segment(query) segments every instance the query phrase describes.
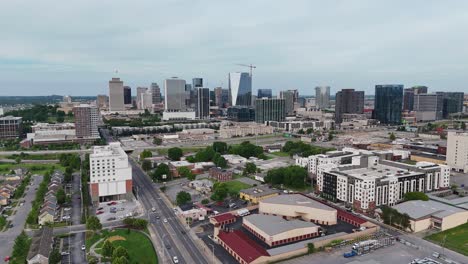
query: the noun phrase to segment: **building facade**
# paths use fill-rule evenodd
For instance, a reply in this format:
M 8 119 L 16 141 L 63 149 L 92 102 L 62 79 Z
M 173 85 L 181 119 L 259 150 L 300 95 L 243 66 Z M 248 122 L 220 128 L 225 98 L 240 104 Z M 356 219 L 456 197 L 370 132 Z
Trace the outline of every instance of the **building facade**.
M 111 78 L 113 79 L 109 81 L 109 111 L 123 111 L 125 110 L 124 103 L 124 96 L 123 81 L 120 80 L 120 78 Z
M 331 107 L 330 100 L 330 87 L 328 86 L 317 86 L 316 88 L 315 86 L 316 103 L 316 107 L 320 109 L 324 109 L 329 108 Z
M 186 103 L 185 80 L 180 79 L 176 77 L 170 79 L 166 79 L 164 87 L 165 91 L 165 110 L 172 111 L 185 111 L 187 108 Z
M 468 172 L 468 132 L 449 131 L 447 138 L 447 153 L 446 157 L 447 165 L 453 170 L 459 171 Z
M 96 104 L 99 109 L 104 109 L 108 108 L 109 99 L 107 95 L 97 95 Z
M 19 138 L 22 132 L 22 117 L 4 116 L 6 117 L 0 117 L 0 139 L 10 139 Z
M 131 87 L 127 86 L 124 86 L 124 104 L 126 105 L 130 105 L 132 104 L 132 100 Z
M 343 89 L 336 93 L 335 110 L 335 123 L 342 123 L 342 114 L 362 114 L 364 111 L 364 91 L 356 91 L 353 89 Z
M 436 93 L 438 94 L 414 94 L 414 102 L 413 109 L 415 112 L 416 121 L 433 121 L 442 119 L 443 115 L 443 104 L 444 100 L 442 94 Z
M 464 93 L 462 92 L 440 92 L 436 94 L 440 94 L 443 98 L 443 111 L 442 109 L 443 114 L 443 118 L 450 118 L 451 113 L 452 114 L 461 113 L 463 112 L 463 107 Z
M 93 202 L 101 202 L 111 200 L 127 199 L 132 192 L 132 170 L 127 155 L 118 142 L 113 142 L 106 146 L 94 146 L 92 155 L 90 153 L 90 194 Z
M 286 116 L 285 105 L 285 99 L 280 99 L 262 98 L 256 100 L 255 107 L 255 121 L 258 123 L 264 123 L 268 121 L 276 121 L 280 122 L 284 121 Z
M 237 72 L 235 73 L 229 73 L 229 82 L 228 80 L 230 95 L 230 101 L 232 106 L 252 106 L 252 79 L 249 73 L 243 72 Z
M 154 104 L 160 104 L 162 102 L 161 95 L 161 91 L 159 85 L 157 83 L 153 83 L 151 84 L 152 102 Z
M 258 99 L 265 98 L 272 98 L 272 90 L 270 89 L 258 89 L 257 93 L 257 97 Z
M 95 106 L 83 104 L 73 108 L 73 112 L 75 117 L 75 122 L 76 138 L 94 138 L 98 139 L 100 137 L 98 129 L 99 117 L 99 113 L 97 107 Z
M 403 85 L 375 85 L 375 96 L 374 113 L 374 117 L 383 124 L 390 124 L 394 125 L 401 124 L 402 115 L 403 97 Z
M 213 167 L 209 169 L 209 172 L 210 178 L 214 179 L 220 182 L 224 182 L 232 180 L 233 172 L 229 170 L 223 169 L 217 167 Z
M 210 114 L 210 92 L 209 88 L 197 87 L 197 98 L 197 107 L 196 111 L 197 115 L 197 118 L 202 119 L 204 119 L 209 118 Z

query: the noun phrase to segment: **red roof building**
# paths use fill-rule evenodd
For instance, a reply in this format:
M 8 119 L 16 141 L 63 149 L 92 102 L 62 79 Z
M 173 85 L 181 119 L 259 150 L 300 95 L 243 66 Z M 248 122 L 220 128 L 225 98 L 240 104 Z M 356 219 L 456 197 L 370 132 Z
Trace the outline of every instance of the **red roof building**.
M 229 213 L 224 213 L 226 214 L 221 214 L 210 218 L 210 222 L 216 227 L 218 227 L 222 225 L 233 223 L 236 221 L 236 217 L 233 214 Z
M 239 263 L 244 264 L 252 263 L 259 258 L 265 256 L 269 256 L 268 252 L 258 244 L 247 236 L 246 234 L 239 230 L 235 230 L 232 232 L 227 232 L 221 231 L 218 236 L 221 246 L 227 250 Z

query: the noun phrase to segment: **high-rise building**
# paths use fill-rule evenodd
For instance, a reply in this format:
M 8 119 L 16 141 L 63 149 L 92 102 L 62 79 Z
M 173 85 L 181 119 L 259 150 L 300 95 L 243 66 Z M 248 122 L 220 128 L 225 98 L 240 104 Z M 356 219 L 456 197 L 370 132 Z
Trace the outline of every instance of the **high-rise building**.
M 228 80 L 230 95 L 231 106 L 251 106 L 252 102 L 252 79 L 249 73 L 243 72 L 238 72 L 234 73 L 229 73 L 229 82 Z
M 132 189 L 132 169 L 128 161 L 128 157 L 127 155 L 118 142 L 113 142 L 106 146 L 94 146 L 89 158 L 90 160 L 90 180 L 89 184 L 92 202 L 95 203 L 111 200 L 131 199 Z
M 415 112 L 416 121 L 433 121 L 437 120 L 442 119 L 443 115 L 443 94 L 414 94 L 414 104 L 413 109 Z
M 402 111 L 403 97 L 403 85 L 375 85 L 375 92 L 374 115 L 375 119 L 379 120 L 383 124 L 401 124 Z
M 244 106 L 232 106 L 227 109 L 227 118 L 232 121 L 241 122 L 247 122 L 254 121 L 255 119 L 255 111 L 252 107 Z
M 464 92 L 439 92 L 436 94 L 441 94 L 443 98 L 443 118 L 450 118 L 450 114 L 461 113 L 463 112 L 463 110 Z
M 137 87 L 136 92 L 136 99 L 137 109 L 144 109 L 143 104 L 142 98 L 143 100 L 143 94 L 145 94 L 148 90 L 148 88 L 146 87 Z
M 264 123 L 268 121 L 276 121 L 280 122 L 284 121 L 286 116 L 285 107 L 285 99 L 260 98 L 256 100 L 255 107 L 255 121 L 258 123 Z
M 403 110 L 406 111 L 413 111 L 414 105 L 414 90 L 411 88 L 406 88 L 404 89 L 403 100 Z
M 146 90 L 145 92 L 141 94 L 141 109 L 145 110 L 149 110 L 151 113 L 153 110 L 153 96 L 151 90 Z
M 192 88 L 194 89 L 203 87 L 203 78 L 193 78 L 192 81 Z
M 0 117 L 0 139 L 10 139 L 19 138 L 22 132 L 22 117 L 6 116 L 4 117 Z
M 426 86 L 414 86 L 410 89 L 413 89 L 415 95 L 416 94 L 426 94 L 428 91 L 428 87 Z
M 196 113 L 198 118 L 201 119 L 205 119 L 209 117 L 210 115 L 210 92 L 209 88 L 197 87 L 197 109 Z
M 460 171 L 466 173 L 468 172 L 468 132 L 448 131 L 447 144 L 447 154 L 446 158 L 447 164 L 453 170 Z
M 109 99 L 107 95 L 97 95 L 97 97 L 96 104 L 99 109 L 107 108 L 108 106 L 108 99 Z
M 161 91 L 159 85 L 157 83 L 153 83 L 151 84 L 152 102 L 153 104 L 157 104 L 161 103 Z
M 257 94 L 257 99 L 266 98 L 272 98 L 272 89 L 258 89 Z
M 127 105 L 132 104 L 132 98 L 131 91 L 131 87 L 127 86 L 124 86 L 124 104 Z
M 285 110 L 287 115 L 294 115 L 295 107 L 295 103 L 297 102 L 298 98 L 298 91 L 296 90 L 289 90 L 285 91 L 280 91 L 280 99 L 284 99 L 285 101 Z
M 75 121 L 75 129 L 77 138 L 98 138 L 100 137 L 98 129 L 99 113 L 97 107 L 91 105 L 85 104 L 81 104 L 81 105 L 74 107 L 73 110 Z
M 229 91 L 228 89 L 224 89 L 221 87 L 217 87 L 214 89 L 215 105 L 221 108 L 224 108 L 228 106 L 229 100 Z
M 317 86 L 316 88 L 315 86 L 316 96 L 316 107 L 320 109 L 323 109 L 330 108 L 330 87 L 328 86 Z
M 336 93 L 335 110 L 335 123 L 342 123 L 342 115 L 346 113 L 353 114 L 362 114 L 364 110 L 364 91 L 356 91 L 353 89 L 343 89 Z
M 112 111 L 123 111 L 125 110 L 124 103 L 124 96 L 123 81 L 120 80 L 120 78 L 112 78 L 112 79 L 109 83 L 109 110 Z
M 174 78 L 166 79 L 164 85 L 165 93 L 165 110 L 170 111 L 184 111 L 187 109 L 186 102 L 186 96 L 185 87 L 186 81 L 176 77 L 172 77 Z

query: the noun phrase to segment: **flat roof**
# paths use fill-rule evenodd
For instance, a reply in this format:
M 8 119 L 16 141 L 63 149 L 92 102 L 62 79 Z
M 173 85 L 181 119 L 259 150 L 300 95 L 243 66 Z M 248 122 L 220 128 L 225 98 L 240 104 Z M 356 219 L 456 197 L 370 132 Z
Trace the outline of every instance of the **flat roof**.
M 318 226 L 313 223 L 300 220 L 292 220 L 288 221 L 280 216 L 267 215 L 259 214 L 255 214 L 246 216 L 242 219 L 246 220 L 258 228 L 263 231 L 268 235 L 271 236 L 283 233 L 292 230 L 305 228 L 316 227 Z
M 221 214 L 213 217 L 218 223 L 220 223 L 234 219 L 236 219 L 236 217 L 231 213 L 223 213 L 225 214 Z
M 404 202 L 392 207 L 401 213 L 405 213 L 409 215 L 413 219 L 418 219 L 429 216 L 432 216 L 440 218 L 446 217 L 454 214 L 462 212 L 466 212 L 466 210 L 449 205 L 435 201 L 430 200 L 428 201 L 415 200 L 411 201 Z
M 378 179 L 388 177 L 414 176 L 417 175 L 422 174 L 421 172 L 409 171 L 407 169 L 391 166 L 385 165 L 380 163 L 369 167 L 364 167 L 352 169 L 346 169 L 337 171 L 335 170 L 330 171 L 331 174 L 346 175 L 354 177 L 360 179 Z
M 278 190 L 271 189 L 265 186 L 256 186 L 258 187 L 254 187 L 240 190 L 241 193 L 244 193 L 254 197 L 260 197 L 273 194 L 276 193 L 280 193 L 280 191 Z
M 284 194 L 277 196 L 273 197 L 262 200 L 261 203 L 279 204 L 297 206 L 301 206 L 320 209 L 323 210 L 332 211 L 336 211 L 336 209 L 319 202 L 308 197 L 300 194 Z

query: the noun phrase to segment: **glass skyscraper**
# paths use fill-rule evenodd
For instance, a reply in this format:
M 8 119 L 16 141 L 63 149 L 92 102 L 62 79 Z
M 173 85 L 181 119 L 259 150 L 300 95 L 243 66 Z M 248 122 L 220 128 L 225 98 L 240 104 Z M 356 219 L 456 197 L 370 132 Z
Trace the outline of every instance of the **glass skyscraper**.
M 267 121 L 276 121 L 281 122 L 285 120 L 286 113 L 285 110 L 285 99 L 262 98 L 256 100 L 255 109 L 255 121 L 258 123 L 264 123 Z
M 272 98 L 272 90 L 270 89 L 258 89 L 257 93 L 257 97 L 258 99 L 265 98 Z
M 375 119 L 379 120 L 383 124 L 389 124 L 396 125 L 401 124 L 402 115 L 403 97 L 403 85 L 375 85 L 375 100 L 374 115 Z
M 229 73 L 229 88 L 232 106 L 252 106 L 252 80 L 250 74 L 245 72 L 237 72 L 235 73 Z

